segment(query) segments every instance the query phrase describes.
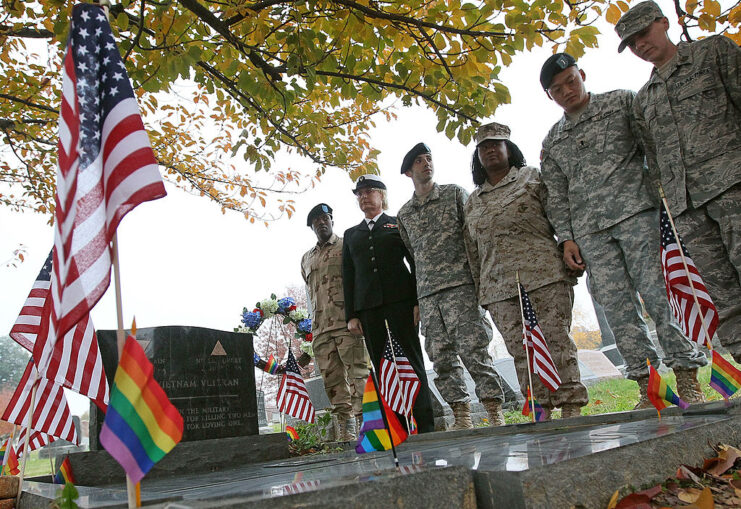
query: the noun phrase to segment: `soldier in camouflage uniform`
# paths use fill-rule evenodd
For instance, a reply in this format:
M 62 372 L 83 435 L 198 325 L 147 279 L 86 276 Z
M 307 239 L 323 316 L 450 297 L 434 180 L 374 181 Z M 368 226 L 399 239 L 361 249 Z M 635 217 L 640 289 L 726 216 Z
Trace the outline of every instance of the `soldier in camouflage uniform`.
M 356 336 L 347 331 L 345 317 L 342 276 L 342 252 L 343 240 L 333 233 L 332 209 L 328 205 L 321 203 L 312 208 L 307 217 L 307 225 L 312 228 L 318 240 L 317 244 L 303 255 L 301 262 L 302 276 L 306 284 L 311 306 L 312 332 L 313 339 L 312 343 L 315 360 L 323 379 L 324 385 L 337 425 L 337 441 L 355 440 L 356 423 L 362 418 L 362 400 L 365 383 L 369 373 L 367 355 L 362 336 Z
M 412 179 L 415 190 L 412 197 L 397 213 L 399 232 L 415 262 L 417 291 L 421 315 L 422 331 L 426 341 L 425 348 L 437 374 L 436 385 L 443 398 L 452 408 L 455 418 L 453 429 L 473 428 L 470 412 L 470 401 L 458 356 L 462 360 L 474 380 L 478 397 L 488 412 L 491 426 L 504 425 L 504 418 L 501 407 L 503 400 L 502 388 L 488 351 L 488 346 L 493 337 L 493 331 L 477 301 L 471 273 L 466 256 L 463 234 L 464 217 L 463 209 L 469 193 L 458 185 L 439 185 L 434 182 L 434 169 L 429 146 L 420 142 L 405 155 L 400 171 Z
M 546 191 L 536 168 L 527 166 L 519 148 L 509 140 L 510 129 L 503 124 L 491 123 L 480 127 L 476 135 L 477 148 L 472 159 L 473 182 L 478 186 L 466 202 L 464 238 L 479 303 L 489 311 L 514 360 L 522 394 L 526 394 L 528 383 L 528 369 L 522 341 L 522 318 L 516 280 L 516 271 L 528 293 L 562 382 L 557 392 L 552 392 L 536 378 L 533 382 L 533 394 L 549 415 L 552 408 L 561 407 L 563 417 L 579 416 L 581 408 L 588 402 L 587 390 L 580 380 L 576 346 L 570 336 L 573 299 L 573 287 L 576 283 L 575 273 L 566 267 L 544 209 Z
M 564 115 L 550 130 L 543 142 L 541 175 L 548 192 L 546 212 L 564 252 L 564 262 L 573 270 L 588 270 L 595 299 L 603 306 L 618 347 L 626 362 L 627 376 L 639 383 L 641 398 L 636 408 L 651 407 L 647 394 L 648 383 L 647 358 L 656 366 L 660 361 L 652 344 L 639 306 L 634 305 L 636 292 L 640 293 L 649 314 L 655 322 L 659 341 L 665 353 L 663 362 L 675 371 L 681 398 L 690 404 L 704 400 L 697 378 L 697 367 L 707 364 L 707 360 L 684 335 L 672 316 L 662 274 L 659 247 L 659 217 L 644 182 L 644 155 L 634 131 L 635 125 L 632 111 L 633 91 L 617 90 L 599 94 L 588 93 L 584 84 L 586 76 L 570 54 L 558 53 L 546 60 L 541 72 L 540 81 L 548 96 L 564 110 Z
M 670 211 L 674 216 L 677 229 L 701 274 L 718 311 L 720 321 L 717 335 L 736 361 L 741 362 L 741 49 L 728 38 L 718 35 L 694 42 L 672 43 L 667 34 L 669 23 L 656 3 L 647 0 L 636 5 L 623 15 L 615 28 L 621 40 L 618 52 L 628 46 L 634 54 L 655 66 L 648 81 L 637 94 L 633 105 L 637 123 L 646 151 L 650 174 L 663 187 Z

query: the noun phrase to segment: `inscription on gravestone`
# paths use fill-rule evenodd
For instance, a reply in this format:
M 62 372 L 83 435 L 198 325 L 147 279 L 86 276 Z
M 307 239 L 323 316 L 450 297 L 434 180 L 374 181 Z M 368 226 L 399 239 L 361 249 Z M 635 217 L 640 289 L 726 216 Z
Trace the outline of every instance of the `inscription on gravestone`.
M 154 367 L 154 376 L 183 417 L 184 423 L 183 441 L 190 441 L 258 434 L 258 416 L 253 361 L 252 335 L 195 327 L 165 326 L 137 330 L 137 338 Z M 109 382 L 112 387 L 117 363 L 116 330 L 96 331 L 103 361 Z M 91 450 L 99 449 L 97 438 L 105 415 L 91 404 L 91 437 L 90 444 Z

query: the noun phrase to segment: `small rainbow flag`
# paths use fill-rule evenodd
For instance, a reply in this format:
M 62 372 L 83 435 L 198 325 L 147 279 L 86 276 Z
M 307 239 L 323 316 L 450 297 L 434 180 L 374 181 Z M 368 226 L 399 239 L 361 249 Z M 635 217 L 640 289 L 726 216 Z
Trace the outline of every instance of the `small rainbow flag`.
M 183 431 L 183 418 L 169 400 L 161 387 L 153 377 L 153 366 L 146 356 L 144 351 L 134 337 L 129 335 L 124 347 L 111 391 L 110 401 L 103 426 L 100 433 L 100 442 L 104 447 L 120 464 L 135 484 L 181 440 Z
M 54 477 L 54 484 L 64 484 L 68 483 L 76 484 L 76 481 L 72 472 L 72 469 L 69 457 L 66 457 L 61 464 L 57 472 Z
M 10 439 L 6 439 L 6 441 L 2 443 L 2 446 L 0 446 L 0 465 L 4 464 L 4 458 L 8 443 Z
M 536 399 L 532 397 L 529 386 L 527 389 L 527 398 L 522 410 L 522 416 L 530 416 L 533 405 L 535 410 L 534 421 L 539 422 L 545 421 L 546 417 L 546 413 L 543 407 L 538 403 Z
M 363 424 L 360 431 L 355 451 L 360 454 L 368 452 L 387 450 L 391 449 L 391 440 L 394 446 L 398 445 L 408 438 L 408 434 L 399 422 L 395 414 L 383 399 L 378 396 L 370 374 L 364 391 L 362 409 L 363 407 Z M 379 399 L 383 406 L 387 421 L 390 429 L 391 439 L 384 423 Z
M 298 439 L 299 437 L 298 433 L 297 433 L 296 429 L 291 426 L 286 426 L 286 427 L 285 431 L 288 436 L 289 441 L 293 441 Z
M 689 405 L 677 396 L 647 359 L 647 364 L 649 368 L 649 378 L 647 394 L 648 398 L 656 408 L 659 415 L 661 410 L 671 405 L 675 405 L 685 410 Z
M 712 365 L 710 385 L 727 400 L 741 387 L 741 372 L 729 362 L 723 358 L 717 350 L 713 350 L 712 357 Z
M 264 368 L 263 368 L 265 372 L 272 374 L 276 373 L 278 367 L 278 363 L 273 354 L 270 354 L 267 360 L 266 359 L 266 364 Z
M 2 475 L 18 475 L 20 472 L 16 449 L 6 442 L 7 450 L 7 458 L 6 463 L 2 470 Z

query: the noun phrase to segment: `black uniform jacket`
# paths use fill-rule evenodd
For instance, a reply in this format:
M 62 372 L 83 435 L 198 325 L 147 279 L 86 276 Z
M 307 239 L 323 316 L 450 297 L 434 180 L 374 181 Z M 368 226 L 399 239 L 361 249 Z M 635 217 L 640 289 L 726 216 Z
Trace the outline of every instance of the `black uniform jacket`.
M 342 266 L 346 321 L 358 316 L 357 311 L 373 308 L 381 305 L 410 300 L 416 304 L 417 299 L 414 263 L 400 236 L 396 218 L 383 213 L 371 231 L 364 220 L 359 224 L 346 230 L 344 236 Z

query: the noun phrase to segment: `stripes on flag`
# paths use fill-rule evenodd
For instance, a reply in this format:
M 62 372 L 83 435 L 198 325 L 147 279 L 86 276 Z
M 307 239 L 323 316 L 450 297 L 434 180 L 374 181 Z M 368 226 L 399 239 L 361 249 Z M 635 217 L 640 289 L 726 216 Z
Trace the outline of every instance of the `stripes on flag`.
M 410 415 L 420 389 L 420 381 L 399 343 L 390 331 L 380 363 L 379 389 L 384 399 L 392 410 L 404 415 Z
M 695 342 L 701 345 L 708 345 L 717 329 L 719 321 L 717 311 L 700 274 L 682 240 L 676 238 L 672 229 L 667 210 L 662 202 L 660 216 L 660 249 L 662 266 L 667 294 L 672 312 L 685 335 Z M 680 251 L 680 246 L 689 272 L 699 307 L 696 305 L 689 279 L 683 263 Z M 707 337 L 703 328 L 703 321 L 708 330 L 709 337 Z
M 28 451 L 31 452 L 46 446 L 58 439 L 42 431 L 33 430 L 29 438 Z M 23 428 L 19 436 L 17 447 L 20 452 L 21 449 L 25 441 L 26 432 L 26 428 Z M 18 454 L 19 458 L 22 454 Z
M 77 484 L 73 474 L 72 469 L 71 463 L 68 455 L 63 461 L 53 479 L 54 484 L 60 484 L 64 485 L 68 482 L 73 484 Z
M 44 378 L 39 378 L 32 359 L 30 359 L 19 383 L 0 419 L 25 427 L 31 403 L 31 395 L 33 386 L 37 383 L 35 407 L 31 418 L 31 429 L 64 439 L 79 445 L 79 440 L 62 386 Z
M 561 380 L 554 362 L 549 351 L 545 337 L 539 325 L 528 294 L 522 284 L 519 284 L 520 288 L 523 317 L 523 347 L 527 350 L 529 358 L 531 372 L 538 375 L 543 384 L 551 390 L 555 392 L 561 384 Z
M 741 386 L 741 372 L 722 356 L 717 350 L 712 350 L 712 364 L 710 386 L 722 395 L 724 399 L 729 399 Z
M 395 447 L 407 439 L 408 434 L 382 396 L 380 398 L 374 386 L 371 373 L 368 378 L 365 386 L 362 405 L 363 411 L 363 423 L 358 435 L 358 441 L 356 445 L 356 452 L 360 454 L 391 449 L 392 440 Z M 382 404 L 389 427 L 387 429 L 384 422 L 381 406 Z
M 102 7 L 90 4 L 77 4 L 73 8 L 69 39 L 62 69 L 62 99 L 60 111 L 53 261 L 50 319 L 42 321 L 40 334 L 33 350 L 40 373 L 45 374 L 54 357 L 54 343 L 82 319 L 102 296 L 109 284 L 111 261 L 110 243 L 123 216 L 140 203 L 162 197 L 166 194 L 124 65 Z
M 527 397 L 521 413 L 524 416 L 530 416 L 534 406 L 535 415 L 534 422 L 541 422 L 546 420 L 546 413 L 544 409 L 531 394 L 530 388 L 528 386 L 527 391 Z
M 300 373 L 298 365 L 291 351 L 289 350 L 284 374 L 281 380 L 277 395 L 277 406 L 279 411 L 295 418 L 310 422 L 315 422 L 315 411 L 310 399 L 305 383 Z
M 683 409 L 688 408 L 689 404 L 685 402 L 677 395 L 660 375 L 656 369 L 647 361 L 649 369 L 649 378 L 647 392 L 647 396 L 659 413 L 663 409 L 671 405 L 675 405 Z

